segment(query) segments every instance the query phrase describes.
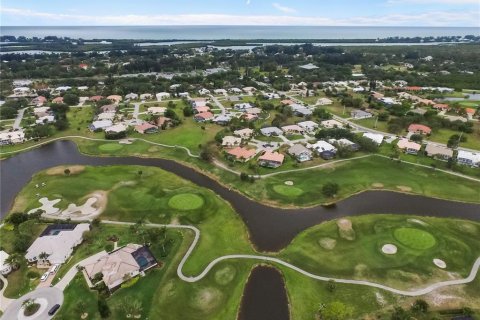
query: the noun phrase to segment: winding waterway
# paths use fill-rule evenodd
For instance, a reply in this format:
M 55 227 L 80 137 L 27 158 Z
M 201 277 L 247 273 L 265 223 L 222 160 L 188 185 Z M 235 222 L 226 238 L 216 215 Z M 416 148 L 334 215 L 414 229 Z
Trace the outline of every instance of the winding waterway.
M 1 161 L 0 166 L 1 215 L 5 215 L 9 210 L 15 197 L 36 172 L 50 167 L 69 164 L 96 165 L 132 165 L 155 166 L 178 175 L 194 183 L 212 190 L 230 203 L 243 219 L 249 230 L 251 240 L 260 251 L 276 251 L 286 246 L 299 232 L 322 222 L 340 217 L 376 213 L 410 214 L 424 216 L 454 217 L 480 221 L 480 205 L 450 201 L 386 191 L 369 191 L 358 194 L 338 202 L 336 206 L 329 208 L 319 206 L 310 208 L 286 209 L 270 207 L 254 201 L 221 185 L 216 181 L 193 169 L 171 160 L 128 157 L 101 157 L 87 156 L 80 153 L 74 143 L 70 141 L 57 141 L 50 144 L 22 153 Z
M 243 219 L 248 228 L 252 242 L 260 251 L 276 251 L 286 246 L 299 232 L 322 222 L 340 217 L 376 213 L 410 214 L 424 216 L 452 217 L 480 221 L 480 205 L 450 201 L 386 191 L 367 191 L 338 202 L 336 206 L 329 208 L 319 206 L 310 208 L 284 209 L 265 206 L 223 186 L 216 181 L 193 169 L 171 160 L 128 157 L 103 157 L 87 156 L 80 153 L 72 141 L 57 141 L 52 143 L 14 156 L 0 162 L 0 172 L 1 216 L 7 214 L 16 196 L 36 172 L 55 166 L 79 164 L 84 165 L 138 165 L 159 167 L 201 186 L 212 190 L 229 202 Z M 271 268 L 259 267 L 252 271 L 242 302 L 239 319 L 289 319 L 288 302 L 282 278 L 277 270 Z

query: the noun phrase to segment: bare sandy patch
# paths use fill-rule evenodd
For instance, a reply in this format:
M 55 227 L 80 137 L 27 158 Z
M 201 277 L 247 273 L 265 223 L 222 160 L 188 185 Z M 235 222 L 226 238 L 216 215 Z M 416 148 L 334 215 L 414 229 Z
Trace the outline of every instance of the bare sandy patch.
M 65 171 L 66 169 L 70 170 L 70 174 L 68 175 L 72 175 L 77 174 L 85 170 L 85 166 L 81 165 L 73 165 L 69 166 L 61 165 L 63 166 L 59 166 L 48 169 L 46 172 L 47 175 L 65 175 Z
M 421 220 L 417 219 L 407 219 L 407 221 L 411 223 L 415 223 L 423 226 L 427 226 L 428 224 L 425 222 Z
M 290 186 L 294 185 L 294 182 L 292 181 L 285 181 L 284 184 Z
M 148 148 L 147 151 L 153 153 L 153 152 L 157 152 L 160 151 L 160 148 L 156 146 L 152 146 Z
M 381 183 L 373 183 L 372 186 L 374 188 L 384 188 L 384 185 Z
M 319 239 L 319 245 L 323 248 L 327 250 L 333 250 L 335 247 L 337 242 L 335 239 L 326 237 L 324 238 Z
M 382 250 L 383 253 L 389 255 L 393 255 L 397 253 L 397 247 L 395 245 L 391 244 L 386 244 L 384 245 L 383 245 L 381 250 Z
M 341 219 L 337 220 L 337 225 L 339 229 L 339 236 L 343 238 L 350 241 L 355 239 L 355 231 L 353 230 L 352 223 L 349 219 Z
M 446 262 L 440 259 L 437 258 L 433 259 L 433 263 L 439 268 L 444 269 L 447 267 Z
M 124 144 L 129 145 L 133 143 L 133 140 L 131 139 L 122 139 L 121 141 L 120 139 L 118 143 L 120 144 Z
M 191 305 L 198 310 L 202 311 L 205 313 L 210 313 L 214 310 L 220 306 L 223 299 L 223 293 L 219 289 L 215 288 L 205 288 L 198 291 L 192 295 Z
M 396 188 L 403 192 L 408 192 L 412 191 L 412 188 L 407 186 L 403 186 L 399 185 L 401 186 L 396 186 Z

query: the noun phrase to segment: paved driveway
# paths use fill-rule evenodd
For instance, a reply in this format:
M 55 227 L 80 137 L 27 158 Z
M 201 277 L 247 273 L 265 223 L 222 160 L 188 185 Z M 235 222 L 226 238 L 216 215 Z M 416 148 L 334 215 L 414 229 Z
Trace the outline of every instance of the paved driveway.
M 41 303 L 41 307 L 38 313 L 33 316 L 27 318 L 30 320 L 45 320 L 50 319 L 53 317 L 48 315 L 48 311 L 56 304 L 63 304 L 63 291 L 57 288 L 47 287 L 49 288 L 40 288 L 33 291 L 12 302 L 5 311 L 5 312 L 1 318 L 3 320 L 24 319 L 23 312 L 21 311 L 22 303 L 27 299 L 38 299 Z

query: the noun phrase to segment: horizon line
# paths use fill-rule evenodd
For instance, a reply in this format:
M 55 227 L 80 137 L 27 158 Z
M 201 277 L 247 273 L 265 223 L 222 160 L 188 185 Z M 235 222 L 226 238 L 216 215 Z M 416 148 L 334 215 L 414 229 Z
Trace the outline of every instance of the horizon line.
M 0 27 L 216 27 L 220 26 L 243 27 L 328 27 L 335 28 L 350 27 L 373 28 L 474 28 L 478 29 L 478 26 L 414 26 L 416 25 L 407 26 L 397 25 L 399 26 L 381 25 L 370 26 L 366 25 L 257 25 L 253 24 L 249 25 L 227 24 L 213 24 L 209 25 L 205 24 L 168 24 L 162 25 L 163 24 L 155 25 L 1 25 L 0 23 Z

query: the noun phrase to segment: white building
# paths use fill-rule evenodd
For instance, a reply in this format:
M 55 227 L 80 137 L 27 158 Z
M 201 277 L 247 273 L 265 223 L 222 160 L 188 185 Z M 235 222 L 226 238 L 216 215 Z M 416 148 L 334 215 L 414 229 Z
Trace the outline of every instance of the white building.
M 156 94 L 156 99 L 159 101 L 163 101 L 161 100 L 166 99 L 170 98 L 170 93 L 166 92 L 161 92 Z
M 102 120 L 98 121 L 94 121 L 89 127 L 91 131 L 102 130 L 112 126 L 112 121 L 110 120 Z
M 313 144 L 307 144 L 306 147 L 315 151 L 318 153 L 321 153 L 325 151 L 334 152 L 336 152 L 336 148 L 328 142 L 321 140 Z
M 8 258 L 9 256 L 4 250 L 0 251 L 0 274 L 5 275 L 6 275 L 12 271 L 11 265 L 5 262 Z
M 342 128 L 344 127 L 342 123 L 336 120 L 330 119 L 331 120 L 327 120 L 323 121 L 320 123 L 322 127 L 327 128 Z
M 48 115 L 40 117 L 35 121 L 37 123 L 35 124 L 40 124 L 42 125 L 48 123 L 54 123 L 55 121 L 55 117 L 52 115 Z
M 125 98 L 125 99 L 130 100 L 134 100 L 138 99 L 139 95 L 135 93 L 130 93 L 126 95 Z
M 298 125 L 299 126 L 305 130 L 306 132 L 311 133 L 315 132 L 318 128 L 319 126 L 316 122 L 312 121 L 302 121 L 304 122 L 299 122 Z
M 231 136 L 225 136 L 222 140 L 222 146 L 225 148 L 232 148 L 240 145 L 242 140 L 242 139 L 237 137 Z
M 90 230 L 90 227 L 88 223 L 83 223 L 79 224 L 59 224 L 49 225 L 28 249 L 25 257 L 30 263 L 39 260 L 39 254 L 45 253 L 49 256 L 45 259 L 51 264 L 62 264 L 69 258 L 73 251 L 73 249 L 83 241 L 83 233 Z
M 461 150 L 458 151 L 457 159 L 457 163 L 474 167 L 479 167 L 480 165 L 480 153 L 475 153 L 467 151 Z
M 105 132 L 108 133 L 114 134 L 117 133 L 125 132 L 127 130 L 127 126 L 125 124 L 121 123 L 114 125 L 105 129 Z
M 235 104 L 234 107 L 235 110 L 244 111 L 250 108 L 254 108 L 253 107 L 250 103 L 238 103 L 240 104 Z
M 148 107 L 147 109 L 147 113 L 150 114 L 164 114 L 166 110 L 166 108 L 164 107 Z
M 210 90 L 203 88 L 201 89 L 197 92 L 201 95 L 208 95 L 210 94 Z
M 316 105 L 329 105 L 333 104 L 333 101 L 331 99 L 327 98 L 319 98 L 316 103 Z
M 367 132 L 363 134 L 363 137 L 367 138 L 371 140 L 377 144 L 378 145 L 380 145 L 382 143 L 384 136 L 382 134 L 378 134 Z
M 23 131 L 16 131 L 8 132 L 10 131 L 6 131 L 4 132 L 0 132 L 0 145 L 15 144 L 24 142 L 25 138 L 25 135 Z

